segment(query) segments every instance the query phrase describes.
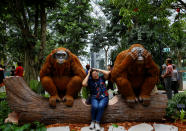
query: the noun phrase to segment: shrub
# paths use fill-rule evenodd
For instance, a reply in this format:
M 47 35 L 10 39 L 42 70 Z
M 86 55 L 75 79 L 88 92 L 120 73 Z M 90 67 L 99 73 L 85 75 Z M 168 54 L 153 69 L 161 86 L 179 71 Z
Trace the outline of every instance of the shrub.
M 82 98 L 83 98 L 87 99 L 90 93 L 88 89 L 86 88 L 88 87 L 83 87 L 82 90 Z
M 186 90 L 185 92 L 179 93 L 176 94 L 172 99 L 168 101 L 168 105 L 166 111 L 166 113 L 167 117 L 175 120 L 179 119 L 181 115 L 181 108 L 179 112 L 178 105 L 183 104 L 181 105 L 186 106 Z M 186 119 L 186 118 L 182 118 L 185 119 Z M 184 117 L 186 117 L 185 115 Z M 185 112 L 185 109 L 184 110 Z
M 40 82 L 36 80 L 31 80 L 29 84 L 29 87 L 35 92 L 39 94 L 44 94 L 44 89 L 42 87 L 41 82 Z
M 164 88 L 162 84 L 158 84 L 156 85 L 158 90 L 164 90 Z
M 0 100 L 2 100 L 6 99 L 6 92 L 0 92 Z
M 5 118 L 7 118 L 9 113 L 11 112 L 11 110 L 8 105 L 7 101 L 3 100 L 4 101 L 0 101 L 0 125 L 3 124 Z
M 4 101 L 0 101 L 0 130 L 5 131 L 36 131 L 34 130 L 41 131 L 46 131 L 46 129 L 45 125 L 41 124 L 43 123 L 35 122 L 22 125 L 20 125 L 9 123 L 4 123 L 4 121 L 8 116 L 9 113 L 12 112 L 8 105 L 7 101 L 3 100 Z
M 29 123 L 22 125 L 13 124 L 7 123 L 0 126 L 0 130 L 7 131 L 46 131 L 46 129 L 45 125 L 41 124 L 43 123 L 36 122 L 32 122 L 34 123 Z

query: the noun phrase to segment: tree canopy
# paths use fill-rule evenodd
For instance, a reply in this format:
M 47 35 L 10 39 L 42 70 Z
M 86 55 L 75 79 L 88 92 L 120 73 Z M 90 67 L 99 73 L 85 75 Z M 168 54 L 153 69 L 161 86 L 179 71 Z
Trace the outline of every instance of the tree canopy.
M 77 55 L 85 54 L 85 52 L 82 52 L 83 48 L 85 47 L 88 36 L 88 34 L 93 30 L 94 22 L 89 13 L 91 9 L 90 7 L 89 0 L 78 1 L 74 0 L 71 1 L 67 0 L 44 0 L 40 1 L 20 0 L 10 0 L 6 1 L 0 1 L 1 6 L 0 11 L 1 11 L 0 18 L 1 27 L 0 32 L 0 47 L 3 47 L 0 53 L 1 58 L 5 65 L 12 62 L 22 62 L 25 69 L 25 73 L 24 77 L 28 83 L 32 79 L 37 79 L 39 71 L 41 67 L 43 61 L 52 49 L 62 46 L 68 48 Z
M 180 67 L 181 65 L 181 61 L 185 56 L 186 41 L 185 37 L 186 23 L 185 19 L 186 13 L 186 3 L 182 0 L 107 0 L 99 1 L 99 5 L 105 18 L 94 17 L 90 14 L 94 9 L 91 4 L 92 0 L 43 0 L 39 1 L 35 0 L 5 0 L 0 2 L 0 52 L 1 62 L 5 65 L 10 65 L 18 61 L 23 63 L 25 70 L 25 78 L 27 82 L 33 79 L 37 79 L 42 63 L 45 59 L 52 49 L 62 46 L 69 49 L 78 56 L 86 55 L 87 53 L 84 49 L 88 44 L 92 44 L 92 51 L 97 51 L 101 49 L 105 49 L 105 55 L 106 61 L 109 54 L 108 50 L 111 50 L 111 47 L 115 46 L 116 48 L 112 50 L 111 57 L 113 62 L 118 53 L 127 48 L 132 44 L 136 43 L 140 43 L 151 52 L 155 60 L 159 65 L 163 64 L 164 60 L 167 56 L 171 56 Z M 171 52 L 163 52 L 163 48 L 170 48 Z
M 171 54 L 163 52 L 163 48 L 171 48 L 171 51 L 174 50 L 175 52 L 175 48 L 173 48 L 173 45 L 177 47 L 179 45 L 180 48 L 177 50 L 181 51 L 181 47 L 182 48 L 186 46 L 182 43 L 185 43 L 185 39 L 183 39 L 185 35 L 183 27 L 184 27 L 186 21 L 184 20 L 186 11 L 185 4 L 182 0 L 175 1 L 177 0 L 159 0 L 155 1 L 149 0 L 142 0 L 138 1 L 134 0 L 129 1 L 123 0 L 110 0 L 111 3 L 115 5 L 115 8 L 119 9 L 119 15 L 121 16 L 120 23 L 123 23 L 127 28 L 126 32 L 120 36 L 121 40 L 121 45 L 118 45 L 118 49 L 112 53 L 114 58 L 118 52 L 126 48 L 130 45 L 134 43 L 139 43 L 145 46 L 152 54 L 155 60 L 159 65 L 163 64 L 165 57 L 173 55 Z M 183 57 L 183 54 L 179 53 L 181 58 L 178 62 L 178 64 Z M 184 34 L 181 36 L 178 34 Z M 181 39 L 175 39 L 175 37 Z M 175 15 L 175 17 L 172 16 Z M 174 31 L 177 30 L 177 34 L 176 31 Z

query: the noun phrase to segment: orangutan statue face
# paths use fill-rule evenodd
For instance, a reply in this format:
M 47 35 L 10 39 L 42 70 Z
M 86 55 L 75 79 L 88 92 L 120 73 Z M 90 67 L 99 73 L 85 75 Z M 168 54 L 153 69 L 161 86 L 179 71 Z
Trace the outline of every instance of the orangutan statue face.
M 58 51 L 53 55 L 54 57 L 57 61 L 57 63 L 61 64 L 65 62 L 66 59 L 67 61 L 68 57 L 68 53 L 67 52 L 63 50 L 60 50 Z

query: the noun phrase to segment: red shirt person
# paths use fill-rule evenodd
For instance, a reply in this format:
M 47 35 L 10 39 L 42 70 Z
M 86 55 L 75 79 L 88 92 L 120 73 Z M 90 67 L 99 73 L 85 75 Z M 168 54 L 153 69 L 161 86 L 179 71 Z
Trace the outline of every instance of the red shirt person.
M 1 88 L 4 84 L 3 82 L 4 76 L 4 70 L 2 65 L 0 65 L 0 86 Z
M 15 76 L 19 76 L 23 77 L 24 68 L 22 66 L 20 62 L 18 62 L 18 66 L 16 68 L 15 72 Z

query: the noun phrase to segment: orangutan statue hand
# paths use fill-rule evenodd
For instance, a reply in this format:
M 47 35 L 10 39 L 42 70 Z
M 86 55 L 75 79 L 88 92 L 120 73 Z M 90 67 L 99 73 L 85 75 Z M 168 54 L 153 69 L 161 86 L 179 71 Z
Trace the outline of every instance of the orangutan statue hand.
M 128 53 L 128 55 L 132 57 L 133 60 L 135 60 L 139 57 L 138 56 L 139 51 L 137 50 L 135 50 Z
M 145 48 L 143 52 L 142 51 L 142 56 L 145 58 L 149 57 L 151 55 L 150 52 L 148 52 Z

